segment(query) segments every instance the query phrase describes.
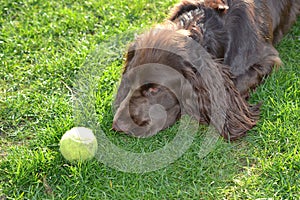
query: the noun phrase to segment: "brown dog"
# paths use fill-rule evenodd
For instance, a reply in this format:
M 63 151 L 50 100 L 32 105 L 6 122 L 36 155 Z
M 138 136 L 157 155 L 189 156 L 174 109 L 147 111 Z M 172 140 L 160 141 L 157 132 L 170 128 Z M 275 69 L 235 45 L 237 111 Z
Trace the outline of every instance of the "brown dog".
M 114 117 L 113 129 L 140 137 L 151 136 L 175 123 L 185 113 L 197 119 L 200 123 L 211 124 L 218 130 L 223 137 L 232 140 L 241 137 L 256 124 L 259 114 L 258 106 L 251 106 L 246 101 L 250 90 L 259 85 L 264 77 L 271 73 L 273 67 L 280 65 L 281 61 L 276 50 L 273 45 L 278 42 L 294 23 L 300 11 L 300 2 L 295 0 L 283 0 L 279 1 L 267 0 L 200 0 L 196 1 L 183 1 L 175 6 L 172 13 L 167 21 L 139 37 L 129 48 L 126 59 L 125 68 L 115 101 L 116 113 Z

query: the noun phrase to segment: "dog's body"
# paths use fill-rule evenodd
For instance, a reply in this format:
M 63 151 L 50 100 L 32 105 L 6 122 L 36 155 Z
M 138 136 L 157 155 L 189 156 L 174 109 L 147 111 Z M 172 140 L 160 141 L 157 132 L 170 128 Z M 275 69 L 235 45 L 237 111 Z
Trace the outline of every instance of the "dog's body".
M 171 125 L 183 114 L 188 114 L 194 117 L 201 123 L 212 123 L 224 138 L 235 139 L 243 135 L 256 124 L 259 115 L 258 106 L 250 106 L 246 101 L 250 90 L 255 88 L 262 80 L 266 76 L 271 73 L 273 67 L 281 64 L 277 50 L 272 46 L 277 43 L 294 23 L 300 11 L 300 3 L 295 0 L 274 1 L 270 0 L 199 0 L 197 1 L 183 1 L 175 7 L 169 19 L 163 24 L 151 30 L 138 38 L 130 47 L 127 56 L 122 80 L 115 102 L 117 110 L 114 119 L 113 129 L 137 136 L 150 136 Z M 172 69 L 180 74 L 172 73 Z
M 277 50 L 272 46 L 281 40 L 283 36 L 290 28 L 296 19 L 296 15 L 299 11 L 300 3 L 295 1 L 277 1 L 269 0 L 265 1 L 257 0 L 229 0 L 225 3 L 230 7 L 228 11 L 224 10 L 218 11 L 218 3 L 222 5 L 223 2 L 219 0 L 204 0 L 204 4 L 202 1 L 184 1 L 176 6 L 170 20 L 176 23 L 179 29 L 186 29 L 191 30 L 192 37 L 196 38 L 200 28 L 196 25 L 198 17 L 196 15 L 187 20 L 189 13 L 195 13 L 196 10 L 203 10 L 204 14 L 202 29 L 205 29 L 202 40 L 202 44 L 213 57 L 218 58 L 223 58 L 226 65 L 230 66 L 231 73 L 236 77 L 235 84 L 242 95 L 248 95 L 248 90 L 256 87 L 265 76 L 269 74 L 274 66 L 279 66 L 281 63 Z M 206 4 L 209 6 L 214 6 L 214 12 L 210 7 L 202 6 Z M 226 15 L 222 13 L 226 11 Z

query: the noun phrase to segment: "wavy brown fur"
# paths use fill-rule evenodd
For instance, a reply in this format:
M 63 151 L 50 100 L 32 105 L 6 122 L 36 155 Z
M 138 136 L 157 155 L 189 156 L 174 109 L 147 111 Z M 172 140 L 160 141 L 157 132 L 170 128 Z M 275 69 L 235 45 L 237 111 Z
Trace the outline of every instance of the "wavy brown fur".
M 259 116 L 259 105 L 251 106 L 246 101 L 250 91 L 262 82 L 263 78 L 270 74 L 274 66 L 280 65 L 281 61 L 276 50 L 272 45 L 279 41 L 295 21 L 300 11 L 300 2 L 296 0 L 284 0 L 280 1 L 266 0 L 193 0 L 185 0 L 175 6 L 168 20 L 137 38 L 128 51 L 121 83 L 116 97 L 115 106 L 117 110 L 114 118 L 113 129 L 140 137 L 148 137 L 174 124 L 182 114 L 188 114 L 194 117 L 201 123 L 210 124 L 214 126 L 224 138 L 233 140 L 242 136 L 256 124 Z

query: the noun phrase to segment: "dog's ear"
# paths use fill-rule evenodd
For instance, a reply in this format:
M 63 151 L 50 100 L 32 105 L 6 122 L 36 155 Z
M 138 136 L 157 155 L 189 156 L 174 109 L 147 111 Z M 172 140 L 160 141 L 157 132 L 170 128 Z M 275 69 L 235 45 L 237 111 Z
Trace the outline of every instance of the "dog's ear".
M 187 95 L 187 99 L 183 100 L 184 104 L 188 108 L 187 112 L 192 115 L 197 117 L 200 122 L 208 123 L 214 126 L 225 139 L 234 140 L 242 136 L 256 124 L 259 116 L 259 106 L 253 106 L 249 105 L 236 88 L 232 80 L 232 76 L 227 67 L 213 60 L 207 52 L 199 45 L 196 47 L 194 46 L 198 44 L 194 44 L 189 53 L 189 57 L 190 61 L 185 61 L 185 65 L 187 69 L 183 74 L 193 87 L 192 94 Z
M 182 80 L 181 89 L 181 94 L 182 112 L 183 114 L 187 114 L 197 119 L 200 123 L 205 124 L 209 124 L 210 120 L 208 116 L 209 116 L 210 105 L 209 102 L 209 91 L 208 91 L 206 86 L 202 79 L 200 78 L 200 74 L 198 73 L 196 68 L 191 63 L 186 60 L 181 64 L 185 67 L 182 68 L 182 73 L 186 80 Z
M 215 116 L 217 120 L 213 119 L 212 124 L 217 127 L 222 127 L 221 135 L 225 138 L 230 140 L 234 140 L 246 134 L 246 132 L 256 125 L 259 118 L 259 110 L 260 104 L 256 105 L 251 105 L 242 97 L 240 93 L 237 89 L 232 80 L 232 76 L 230 73 L 228 68 L 222 65 L 218 65 L 217 67 L 223 79 L 223 89 L 217 89 L 212 95 L 212 99 L 217 99 L 217 103 L 221 102 L 222 107 L 220 111 L 217 111 L 217 115 L 224 113 L 225 117 L 224 124 L 220 124 L 220 116 Z M 214 116 L 214 111 L 212 111 L 212 116 Z

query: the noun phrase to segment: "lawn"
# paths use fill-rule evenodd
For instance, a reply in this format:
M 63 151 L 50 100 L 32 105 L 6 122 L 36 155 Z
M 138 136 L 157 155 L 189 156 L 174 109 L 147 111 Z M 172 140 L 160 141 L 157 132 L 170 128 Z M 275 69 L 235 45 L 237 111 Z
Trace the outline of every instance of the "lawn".
M 113 114 L 112 103 L 122 69 L 123 57 L 127 44 L 139 33 L 164 19 L 167 15 L 169 9 L 176 1 L 159 1 L 133 0 L 127 1 L 105 0 L 71 1 L 73 0 L 53 1 L 26 0 L 22 1 L 0 0 L 0 183 L 0 200 L 9 199 L 255 199 L 259 198 L 282 199 L 300 199 L 300 80 L 300 20 L 277 47 L 283 60 L 284 66 L 267 79 L 250 98 L 251 103 L 263 102 L 260 120 L 257 126 L 249 132 L 247 136 L 236 142 L 228 143 L 220 138 L 214 143 L 210 153 L 201 156 L 202 144 L 206 127 L 201 127 L 182 155 L 153 170 L 153 162 L 148 162 L 150 168 L 136 169 L 131 166 L 117 165 L 128 161 L 126 155 L 112 164 L 107 162 L 115 159 L 97 155 L 95 159 L 85 162 L 70 163 L 63 158 L 59 151 L 59 140 L 66 131 L 77 125 L 99 127 L 94 131 L 99 135 L 98 142 L 107 144 L 104 138 L 122 150 L 143 155 L 161 150 L 167 144 L 175 140 L 180 124 L 173 127 L 149 139 L 138 139 L 119 134 L 111 130 Z

